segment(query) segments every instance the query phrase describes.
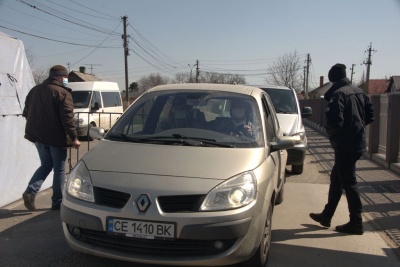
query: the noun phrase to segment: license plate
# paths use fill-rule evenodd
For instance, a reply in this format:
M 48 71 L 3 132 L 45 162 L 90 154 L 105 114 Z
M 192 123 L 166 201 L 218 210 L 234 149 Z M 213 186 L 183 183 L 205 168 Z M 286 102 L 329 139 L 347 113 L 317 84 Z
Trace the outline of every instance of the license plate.
M 165 223 L 146 221 L 132 220 L 116 218 L 107 218 L 107 233 L 112 234 L 121 235 L 129 237 L 148 239 L 171 239 L 175 238 L 175 223 Z

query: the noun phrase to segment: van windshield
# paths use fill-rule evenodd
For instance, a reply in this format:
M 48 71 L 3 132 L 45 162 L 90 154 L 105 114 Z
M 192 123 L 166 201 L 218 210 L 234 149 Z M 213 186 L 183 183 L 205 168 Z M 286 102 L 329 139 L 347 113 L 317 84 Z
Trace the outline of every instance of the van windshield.
M 297 103 L 294 94 L 292 90 L 278 89 L 266 88 L 262 88 L 270 97 L 274 105 L 276 112 L 277 113 L 296 114 L 297 112 Z
M 74 108 L 85 108 L 89 107 L 89 103 L 91 98 L 91 91 L 72 91 L 72 95 L 74 104 Z

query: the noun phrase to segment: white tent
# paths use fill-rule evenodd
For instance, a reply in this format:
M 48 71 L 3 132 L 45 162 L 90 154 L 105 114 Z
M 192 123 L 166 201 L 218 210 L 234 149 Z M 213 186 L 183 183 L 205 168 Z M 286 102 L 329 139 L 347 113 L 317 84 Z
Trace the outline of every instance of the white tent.
M 35 84 L 22 41 L 0 32 L 0 138 L 0 207 L 4 206 L 20 199 L 31 177 L 40 164 L 39 157 L 34 144 L 24 139 L 25 124 L 26 120 L 22 116 L 25 99 L 29 91 Z M 51 173 L 41 188 L 43 189 L 51 187 L 52 181 Z

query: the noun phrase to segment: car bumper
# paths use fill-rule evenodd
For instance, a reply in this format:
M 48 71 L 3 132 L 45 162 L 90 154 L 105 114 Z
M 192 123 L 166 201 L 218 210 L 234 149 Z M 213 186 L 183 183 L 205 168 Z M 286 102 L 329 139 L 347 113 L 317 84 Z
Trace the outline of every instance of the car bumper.
M 96 210 L 85 209 L 85 213 L 73 209 L 74 205 L 63 200 L 61 208 L 61 218 L 63 222 L 63 231 L 68 244 L 75 250 L 85 253 L 118 260 L 155 264 L 190 266 L 212 266 L 229 265 L 248 259 L 256 250 L 260 242 L 262 229 L 265 222 L 267 208 L 269 204 L 260 197 L 252 206 L 235 210 L 216 212 L 177 213 L 165 214 L 161 217 L 166 221 L 175 221 L 177 225 L 177 231 L 175 240 L 152 240 L 110 235 L 106 231 L 104 219 L 93 214 Z M 110 212 L 108 216 L 117 216 Z

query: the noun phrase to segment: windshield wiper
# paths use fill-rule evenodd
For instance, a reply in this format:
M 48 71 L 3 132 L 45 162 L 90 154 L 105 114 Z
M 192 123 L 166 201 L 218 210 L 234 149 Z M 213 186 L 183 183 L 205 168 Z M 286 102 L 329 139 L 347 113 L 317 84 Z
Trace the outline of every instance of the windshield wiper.
M 201 138 L 193 137 L 189 137 L 182 135 L 178 134 L 174 134 L 166 136 L 129 136 L 125 134 L 115 135 L 107 136 L 111 139 L 125 140 L 138 143 L 151 143 L 174 144 L 181 144 L 191 146 L 207 146 L 230 147 L 235 147 L 228 144 L 219 143 L 214 139 Z

